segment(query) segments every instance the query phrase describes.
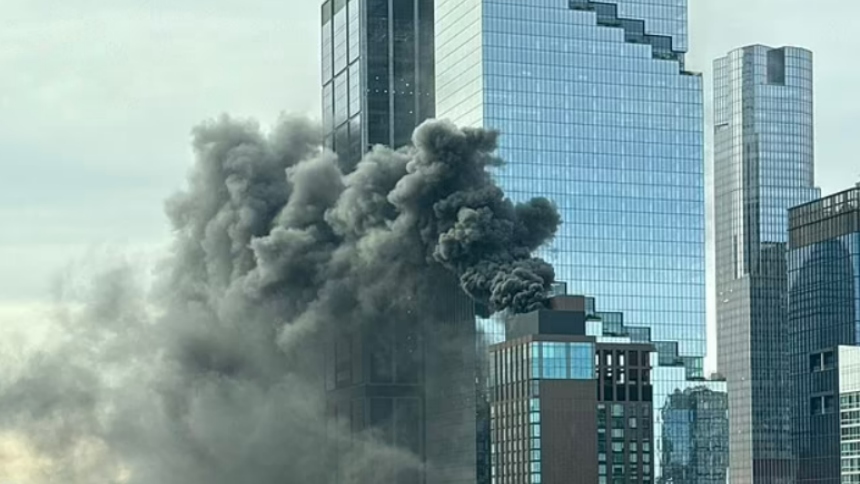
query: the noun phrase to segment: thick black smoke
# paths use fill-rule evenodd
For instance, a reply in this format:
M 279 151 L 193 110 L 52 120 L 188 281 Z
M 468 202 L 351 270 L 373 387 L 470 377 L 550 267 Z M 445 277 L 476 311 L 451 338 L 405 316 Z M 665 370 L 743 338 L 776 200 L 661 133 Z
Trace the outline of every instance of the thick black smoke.
M 349 434 L 345 429 L 325 429 L 322 360 L 330 333 L 370 324 L 432 324 L 445 318 L 442 309 L 452 294 L 450 276 L 474 299 L 495 311 L 525 312 L 542 306 L 554 274 L 551 266 L 530 254 L 554 235 L 560 219 L 553 205 L 543 198 L 520 205 L 511 203 L 493 181 L 488 169 L 498 164 L 495 133 L 431 121 L 416 129 L 413 147 L 395 151 L 379 147 L 367 155 L 349 175 L 340 172 L 335 155 L 319 150 L 318 129 L 302 119 L 286 119 L 266 137 L 255 124 L 224 118 L 199 126 L 194 132 L 195 163 L 187 189 L 166 204 L 176 234 L 172 255 L 161 267 L 156 288 L 149 294 L 138 281 L 139 275 L 124 262 L 114 264 L 86 286 L 60 285 L 58 303 L 63 309 L 54 346 L 26 360 L 23 371 L 0 378 L 0 435 L 24 441 L 46 460 L 39 482 L 167 484 L 273 484 L 326 482 L 327 450 Z M 345 480 L 357 484 L 386 483 L 389 470 L 410 469 L 419 464 L 409 453 L 384 445 L 368 433 L 362 445 L 351 445 Z

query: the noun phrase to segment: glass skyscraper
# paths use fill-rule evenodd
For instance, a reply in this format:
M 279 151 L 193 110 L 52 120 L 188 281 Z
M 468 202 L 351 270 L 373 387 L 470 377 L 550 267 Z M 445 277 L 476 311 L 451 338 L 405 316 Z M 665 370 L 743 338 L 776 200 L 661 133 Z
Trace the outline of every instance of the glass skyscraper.
M 553 243 L 540 253 L 555 265 L 558 280 L 565 282 L 571 293 L 595 296 L 606 310 L 623 312 L 629 325 L 649 327 L 665 365 L 654 369 L 654 407 L 660 409 L 673 390 L 686 388 L 689 380 L 702 377 L 702 361 L 705 354 L 705 244 L 702 79 L 684 68 L 687 39 L 687 0 L 536 0 L 526 3 L 516 0 L 437 0 L 436 5 L 436 115 L 461 125 L 493 128 L 502 131 L 499 154 L 508 163 L 495 174 L 509 197 L 518 202 L 540 194 L 556 201 L 564 222 Z M 661 416 L 655 411 L 655 478 L 660 476 Z
M 325 358 L 328 424 L 333 431 L 348 429 L 352 436 L 332 450 L 330 483 L 352 482 L 348 471 L 351 448 L 370 429 L 381 441 L 413 454 L 421 464 L 419 470 L 392 475 L 390 469 L 375 469 L 381 481 L 402 484 L 486 484 L 489 480 L 489 407 L 481 373 L 483 361 L 478 360 L 474 306 L 453 277 L 445 282 L 445 290 L 451 290 L 435 315 L 409 316 L 408 321 L 379 320 L 370 325 L 333 335 Z M 337 153 L 343 170 L 350 171 L 366 151 L 378 144 L 397 148 L 410 142 L 413 129 L 434 113 L 434 13 L 432 0 L 325 0 L 321 9 L 323 127 L 326 147 Z M 451 274 L 442 273 L 428 281 L 428 286 L 442 282 Z M 443 289 L 437 287 L 427 291 L 442 295 Z
M 736 49 L 714 63 L 714 159 L 718 368 L 728 382 L 730 421 L 730 473 L 732 482 L 753 483 L 793 483 L 793 468 L 790 436 L 787 319 L 786 243 L 788 236 L 788 208 L 817 198 L 813 173 L 812 53 L 793 47 L 773 48 L 757 45 Z
M 434 101 L 433 22 L 433 0 L 326 0 L 322 7 L 322 75 L 323 125 L 326 146 L 337 153 L 345 169 L 350 169 L 371 146 L 379 144 L 396 147 L 408 144 L 415 127 L 427 118 L 433 117 Z
M 851 471 L 852 477 L 841 482 L 860 482 L 860 450 L 851 450 L 848 462 L 841 458 L 840 431 L 844 442 L 860 440 L 860 413 L 856 409 L 856 393 L 840 403 L 840 393 L 857 392 L 856 360 L 850 360 L 851 351 L 860 345 L 860 186 L 853 189 L 793 208 L 789 213 L 790 231 L 788 265 L 789 308 L 788 315 L 788 330 L 790 349 L 790 374 L 792 381 L 792 424 L 794 447 L 797 463 L 797 482 L 831 484 L 840 483 L 841 469 Z M 860 447 L 860 443 L 854 443 L 848 447 Z M 844 411 L 840 416 L 840 404 Z M 855 388 L 847 389 L 849 383 Z

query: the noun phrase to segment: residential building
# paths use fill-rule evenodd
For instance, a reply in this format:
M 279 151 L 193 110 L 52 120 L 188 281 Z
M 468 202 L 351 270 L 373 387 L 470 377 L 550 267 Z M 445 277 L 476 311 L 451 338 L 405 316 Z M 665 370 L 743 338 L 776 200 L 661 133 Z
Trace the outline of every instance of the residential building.
M 797 460 L 797 482 L 834 483 L 855 481 L 842 477 L 842 471 L 855 468 L 853 463 L 840 458 L 845 448 L 839 434 L 854 441 L 853 408 L 844 408 L 844 404 L 854 405 L 853 396 L 844 402 L 840 395 L 855 391 L 842 387 L 859 379 L 850 372 L 858 369 L 849 359 L 853 346 L 860 346 L 860 184 L 858 187 L 792 208 L 789 213 L 788 285 L 789 289 L 788 331 L 790 348 L 790 372 L 793 398 L 792 415 L 794 449 Z M 852 427 L 846 435 L 845 425 Z
M 437 0 L 436 5 L 436 110 L 438 118 L 447 118 L 460 125 L 498 129 L 502 133 L 498 153 L 507 163 L 493 174 L 512 200 L 523 201 L 539 194 L 556 201 L 564 221 L 556 237 L 540 254 L 554 265 L 558 280 L 566 282 L 572 293 L 594 295 L 608 312 L 621 312 L 630 325 L 645 328 L 663 345 L 669 365 L 653 371 L 654 408 L 661 409 L 671 393 L 703 375 L 702 362 L 705 355 L 705 243 L 702 78 L 684 67 L 687 48 L 687 0 L 602 0 L 535 0 L 527 4 L 510 0 Z M 655 436 L 654 477 L 660 474 L 661 418 L 653 411 Z M 504 324 L 481 321 L 483 331 L 493 342 L 504 341 Z
M 513 317 L 507 321 L 507 340 L 490 348 L 493 482 L 500 484 L 586 484 L 615 482 L 623 478 L 625 482 L 652 482 L 650 461 L 653 442 L 652 427 L 650 370 L 652 345 L 620 339 L 602 341 L 602 322 L 593 311 L 594 299 L 580 296 L 560 296 L 551 300 L 551 308 Z
M 732 482 L 755 483 L 792 483 L 794 478 L 790 435 L 787 320 L 786 244 L 788 237 L 788 208 L 818 197 L 813 175 L 812 53 L 797 47 L 770 48 L 759 44 L 735 50 L 714 62 L 714 158 L 718 371 L 727 377 L 730 419 L 730 466 Z
M 434 116 L 434 28 L 433 0 L 326 0 L 322 6 L 321 21 L 323 128 L 326 146 L 338 154 L 343 168 L 348 171 L 356 164 L 364 153 L 377 144 L 398 147 L 408 144 L 415 127 L 425 120 Z

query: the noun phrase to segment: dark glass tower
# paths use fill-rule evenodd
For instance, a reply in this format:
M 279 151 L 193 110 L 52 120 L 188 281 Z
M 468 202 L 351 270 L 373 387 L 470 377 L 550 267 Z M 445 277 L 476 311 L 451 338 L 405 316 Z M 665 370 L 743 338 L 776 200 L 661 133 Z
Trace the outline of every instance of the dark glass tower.
M 421 462 L 420 471 L 393 475 L 379 468 L 380 481 L 404 484 L 489 483 L 489 405 L 478 358 L 474 306 L 459 288 L 458 282 L 442 274 L 427 283 L 431 294 L 445 294 L 435 305 L 435 315 L 416 309 L 398 317 L 334 334 L 326 360 L 329 425 L 341 432 L 346 428 L 355 437 L 369 430 L 386 443 L 411 452 Z M 323 123 L 326 146 L 338 154 L 344 171 L 350 171 L 365 153 L 377 144 L 398 147 L 409 144 L 414 127 L 434 115 L 434 0 L 326 0 L 322 6 L 322 69 Z M 330 483 L 351 482 L 344 473 L 355 450 L 342 441 L 332 459 Z
M 738 49 L 715 61 L 714 104 L 715 155 L 714 161 L 718 367 L 728 382 L 730 422 L 730 481 L 742 483 L 793 483 L 794 475 L 790 438 L 787 318 L 786 246 L 788 235 L 788 208 L 817 198 L 818 192 L 814 187 L 813 165 L 812 54 L 806 50 L 794 47 L 772 48 L 756 45 Z
M 860 414 L 853 405 L 840 415 L 840 393 L 845 393 L 846 385 L 855 387 L 848 392 L 856 392 L 857 367 L 850 365 L 839 346 L 860 347 L 860 186 L 792 209 L 789 218 L 790 227 L 788 332 L 790 337 L 790 373 L 792 380 L 793 441 L 798 465 L 797 482 L 829 484 L 858 481 L 860 438 L 857 426 L 860 421 Z M 849 451 L 851 462 L 847 462 L 845 451 Z M 855 404 L 853 396 L 846 403 Z
M 338 153 L 345 169 L 351 169 L 364 153 L 377 144 L 399 147 L 409 143 L 413 129 L 424 120 L 434 116 L 434 21 L 432 0 L 327 0 L 322 7 L 322 69 L 323 125 L 326 146 Z

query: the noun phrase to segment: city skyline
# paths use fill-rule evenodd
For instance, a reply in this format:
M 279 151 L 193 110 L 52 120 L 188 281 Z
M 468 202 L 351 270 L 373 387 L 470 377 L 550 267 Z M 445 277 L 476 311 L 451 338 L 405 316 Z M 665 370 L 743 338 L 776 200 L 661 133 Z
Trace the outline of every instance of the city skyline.
M 50 281 L 62 270 L 75 268 L 95 256 L 125 256 L 151 263 L 163 253 L 168 230 L 159 204 L 165 195 L 176 189 L 186 169 L 187 135 L 190 125 L 225 111 L 257 118 L 269 126 L 281 111 L 305 112 L 317 117 L 321 106 L 319 91 L 319 3 L 260 2 L 255 9 L 238 12 L 225 5 L 211 4 L 189 30 L 194 3 L 176 4 L 156 18 L 146 17 L 146 8 L 119 1 L 106 11 L 82 4 L 66 3 L 60 8 L 37 2 L 12 1 L 7 9 L 14 28 L 5 32 L 11 38 L 3 47 L 15 49 L 0 64 L 20 75 L 4 78 L 5 92 L 20 92 L 21 96 L 2 98 L 0 157 L 11 162 L 8 173 L 18 182 L 0 197 L 0 216 L 4 225 L 17 227 L 0 235 L 0 272 L 17 274 L 13 284 L 8 278 L 0 281 L 0 326 L 32 345 L 43 341 L 50 326 L 44 315 L 49 303 Z M 857 177 L 849 156 L 841 155 L 855 143 L 849 128 L 858 109 L 837 94 L 860 79 L 842 59 L 860 40 L 850 38 L 848 29 L 816 29 L 832 10 L 793 0 L 746 2 L 731 0 L 723 2 L 692 2 L 689 69 L 705 73 L 706 123 L 709 119 L 710 62 L 730 49 L 753 43 L 802 45 L 817 52 L 818 181 L 825 194 L 844 189 L 844 177 Z M 103 46 L 105 57 L 91 57 L 87 42 L 67 42 L 74 36 L 87 39 L 100 29 L 115 42 Z M 29 33 L 38 33 L 46 46 L 64 43 L 55 56 L 37 56 L 42 47 L 25 41 Z M 128 82 L 144 61 L 154 59 L 150 83 Z M 131 152 L 124 148 L 143 132 L 161 141 Z M 131 214 L 139 222 L 118 232 L 118 224 Z M 43 145 L 40 133 L 56 133 L 57 144 Z M 70 66 L 86 65 L 89 84 Z M 12 211 L 14 204 L 33 201 L 27 212 Z M 709 369 L 714 369 L 715 345 L 709 345 Z M 121 204 L 98 204 L 97 197 L 111 197 Z M 135 107 L 131 113 L 121 115 L 115 106 Z M 168 41 L 178 48 L 156 48 Z M 716 342 L 711 324 L 708 342 Z M 56 26 L 50 35 L 41 34 L 49 26 Z M 860 9 L 860 5 L 842 6 L 843 10 Z M 229 66 L 243 64 L 240 74 Z M 96 94 L 94 86 L 107 86 Z M 706 127 L 706 149 L 710 130 Z
M 544 0 L 539 10 L 517 9 L 504 0 L 472 0 L 444 13 L 458 15 L 457 20 L 475 21 L 467 7 L 481 1 L 484 12 L 477 17 L 489 42 L 482 40 L 477 71 L 469 50 L 456 50 L 447 42 L 470 29 L 444 31 L 445 24 L 462 26 L 462 22 L 440 21 L 443 58 L 437 80 L 444 85 L 440 114 L 465 125 L 501 128 L 500 153 L 513 164 L 494 172 L 500 185 L 515 202 L 530 196 L 546 195 L 558 204 L 565 222 L 553 244 L 537 252 L 555 265 L 559 282 L 572 284 L 572 292 L 601 298 L 612 311 L 626 311 L 634 327 L 655 335 L 659 364 L 654 366 L 655 409 L 674 391 L 690 389 L 717 365 L 729 376 L 729 409 L 747 408 L 752 394 L 741 391 L 732 383 L 748 379 L 755 390 L 757 380 L 766 381 L 766 400 L 758 397 L 743 421 L 756 421 L 765 432 L 751 439 L 754 445 L 747 450 L 736 443 L 744 438 L 733 418 L 733 453 L 749 451 L 750 471 L 733 456 L 733 480 L 744 481 L 746 475 L 763 475 L 768 483 L 787 482 L 791 465 L 785 462 L 790 451 L 779 445 L 759 445 L 759 441 L 782 441 L 787 426 L 781 393 L 787 393 L 776 367 L 754 366 L 752 378 L 746 378 L 725 361 L 736 359 L 723 350 L 737 337 L 719 332 L 722 345 L 716 349 L 713 305 L 725 301 L 725 294 L 738 292 L 725 285 L 726 243 L 719 237 L 731 235 L 728 225 L 713 217 L 711 164 L 715 154 L 719 164 L 721 146 L 725 148 L 726 138 L 720 138 L 720 117 L 726 115 L 718 95 L 715 104 L 709 104 L 712 85 L 718 93 L 726 89 L 720 69 L 697 68 L 687 60 L 689 40 L 686 29 L 686 0 L 674 0 L 672 7 L 657 8 L 643 0 L 612 1 L 572 0 L 563 9 Z M 12 96 L 0 97 L 0 108 L 11 108 L 9 117 L 0 114 L 0 128 L 8 127 L 6 138 L 0 135 L 0 159 L 9 156 L 13 178 L 21 180 L 0 198 L 0 221 L 13 228 L 0 235 L 0 272 L 14 275 L 0 281 L 0 355 L 46 344 L 52 330 L 51 299 L 75 309 L 80 293 L 68 290 L 87 283 L 86 269 L 97 271 L 106 264 L 123 259 L 130 262 L 143 285 L 150 283 L 155 262 L 163 255 L 169 230 L 159 209 L 160 222 L 155 221 L 153 199 L 158 187 L 165 190 L 160 196 L 175 190 L 178 176 L 169 181 L 167 174 L 188 166 L 179 164 L 178 135 L 174 132 L 170 142 L 161 143 L 157 134 L 195 113 L 199 114 L 219 96 L 208 97 L 207 92 L 229 77 L 243 93 L 239 105 L 254 105 L 261 108 L 256 117 L 273 114 L 273 100 L 263 101 L 259 91 L 240 86 L 255 77 L 253 69 L 245 69 L 240 49 L 232 50 L 233 60 L 220 64 L 221 76 L 204 54 L 209 46 L 198 43 L 178 44 L 175 50 L 189 56 L 176 79 L 158 74 L 169 71 L 170 61 L 154 62 L 152 70 L 136 71 L 133 80 L 123 77 L 121 69 L 115 67 L 106 89 L 87 90 L 100 85 L 96 60 L 113 59 L 116 66 L 134 55 L 122 51 L 135 43 L 110 42 L 94 43 L 83 51 L 82 62 L 69 62 L 55 75 L 34 76 L 32 71 L 14 67 L 38 48 L 24 41 L 22 49 L 0 50 L 0 66 L 9 61 Z M 340 153 L 348 170 L 357 153 L 380 139 L 401 143 L 413 121 L 432 111 L 424 101 L 416 78 L 399 74 L 388 85 L 394 95 L 374 107 L 366 101 L 363 109 L 337 101 L 356 89 L 352 68 L 367 60 L 350 55 L 339 64 L 337 44 L 350 45 L 354 42 L 337 29 L 356 20 L 343 15 L 339 22 L 334 15 L 348 0 L 331 0 L 334 28 L 331 37 L 320 42 L 318 19 L 316 42 L 325 48 L 316 54 L 330 53 L 334 67 L 327 78 L 326 68 L 316 70 L 323 93 L 315 102 L 300 94 L 291 101 L 298 109 L 283 105 L 281 109 L 310 112 L 334 105 L 333 117 L 319 119 L 327 127 L 322 141 Z M 271 42 L 274 28 L 266 33 L 256 28 L 259 11 L 218 10 L 219 5 L 204 13 L 187 4 L 147 17 L 146 11 L 118 6 L 83 19 L 88 28 L 79 31 L 81 24 L 58 20 L 72 11 L 62 8 L 50 14 L 58 21 L 51 26 L 58 36 L 87 37 L 81 32 L 97 32 L 123 24 L 124 17 L 150 20 L 138 25 L 156 30 L 152 38 L 166 39 L 171 29 L 188 29 L 191 37 L 214 39 L 225 30 L 259 44 Z M 796 170 L 797 178 L 811 181 L 802 187 L 790 185 L 799 191 L 773 199 L 778 201 L 759 213 L 754 224 L 749 224 L 750 214 L 743 212 L 745 231 L 735 235 L 744 242 L 732 266 L 738 274 L 753 273 L 784 274 L 784 265 L 768 263 L 783 260 L 787 235 L 781 215 L 784 209 L 820 195 L 812 189 L 813 167 Z M 789 73 L 804 56 L 787 49 L 769 51 L 760 44 L 814 46 L 797 39 L 774 44 L 763 38 L 754 40 L 753 57 L 765 60 L 766 84 L 788 84 Z M 655 410 L 655 477 L 661 477 L 660 463 L 679 462 L 680 455 L 662 455 L 661 445 L 687 445 L 684 428 L 669 436 Z M 13 5 L 13 16 L 20 21 L 11 32 L 12 45 L 17 35 L 26 37 L 41 26 L 34 13 L 45 13 L 38 4 L 27 10 Z M 771 352 L 765 360 L 778 362 L 782 346 L 774 344 L 782 333 L 770 325 L 768 332 L 752 345 Z M 239 240 L 232 253 L 237 256 L 233 277 L 245 266 L 245 251 L 263 249 L 257 242 Z M 452 444 L 465 439 L 441 435 L 426 446 L 426 452 L 453 452 Z M 758 288 L 771 294 L 772 303 L 761 307 L 775 309 L 777 301 L 786 291 L 783 277 L 769 277 L 784 284 L 763 284 Z M 181 219 L 176 197 L 167 205 L 177 236 L 191 219 Z M 558 56 L 561 52 L 582 41 L 600 40 L 601 49 Z M 0 450 L 11 447 L 13 459 L 21 444 L 16 433 L 0 434 Z M 815 395 L 812 407 L 828 414 L 839 397 Z M 395 416 L 414 415 L 416 387 L 409 401 L 392 407 Z M 196 155 L 207 156 L 198 141 L 218 125 L 214 123 L 194 130 Z M 313 78 L 297 63 L 289 84 L 300 76 L 305 80 L 287 89 L 300 91 L 307 80 Z M 572 143 L 563 130 L 566 123 L 591 133 Z M 254 154 L 277 153 L 287 145 L 276 145 L 276 137 L 251 137 L 274 145 Z M 274 51 L 259 54 L 259 74 L 263 73 L 262 65 L 278 66 Z M 466 412 L 476 394 L 454 390 L 452 396 L 465 398 L 457 409 Z M 355 415 L 355 408 L 350 408 L 349 392 L 343 392 L 344 399 L 335 405 L 339 413 Z M 620 110 L 618 101 L 630 96 L 630 89 L 635 89 L 635 98 L 648 101 Z M 810 151 L 800 153 L 812 157 L 812 122 L 796 123 L 808 131 L 809 142 L 799 143 Z M 435 390 L 440 414 L 448 414 L 445 392 Z M 642 169 L 645 185 L 625 176 L 632 169 Z M 307 58 L 295 52 L 306 49 L 290 42 L 286 57 Z M 522 162 L 532 163 L 531 168 L 541 174 L 526 180 Z M 228 357 L 227 363 L 213 361 L 209 363 L 228 373 L 234 370 Z M 192 344 L 190 362 L 209 351 Z M 721 262 L 714 271 L 713 225 L 717 227 L 716 255 Z M 348 341 L 344 358 L 355 360 L 354 343 Z M 529 20 L 540 20 L 549 26 L 546 31 L 527 25 Z M 527 61 L 512 50 L 535 48 Z M 385 136 L 373 136 L 373 126 L 387 125 Z M 611 80 L 626 69 L 628 76 L 619 77 L 625 87 L 614 86 Z M 710 277 L 705 277 L 705 270 L 717 274 L 717 297 Z M 145 54 L 155 59 L 168 50 L 152 49 Z M 564 35 L 571 17 L 579 30 Z M 570 42 L 559 51 L 543 43 Z M 227 178 L 227 189 L 233 195 L 239 185 Z M 474 96 L 475 79 L 480 79 L 482 95 Z M 826 169 L 824 179 L 845 181 Z M 264 1 L 259 10 L 274 11 L 277 7 Z M 839 135 L 849 139 L 841 130 L 826 131 L 826 137 Z M 836 159 L 846 168 L 851 166 L 848 155 Z M 570 164 L 556 163 L 560 168 L 551 168 L 555 159 L 574 160 Z M 37 101 L 31 111 L 23 108 L 28 98 Z M 510 35 L 528 34 L 510 46 Z M 371 410 L 370 419 L 385 419 L 382 413 Z M 717 194 L 719 198 L 722 184 L 717 165 Z M 712 389 L 725 390 L 725 383 L 714 381 Z M 57 40 L 47 35 L 39 49 Z M 266 82 L 276 87 L 274 68 Z M 569 190 L 566 181 L 583 188 L 578 192 Z M 444 382 L 438 380 L 427 388 L 445 388 Z M 383 382 L 391 376 L 382 374 L 369 377 Z M 131 22 L 125 25 L 125 33 L 136 33 Z M 17 475 L 13 472 L 0 470 L 0 478 Z M 230 237 L 243 238 L 243 231 L 232 231 Z M 461 380 L 471 387 L 469 375 L 463 373 Z M 779 407 L 778 419 L 766 415 Z M 204 250 L 212 250 L 211 241 L 203 241 Z M 459 454 L 473 460 L 469 448 Z M 748 10 L 755 15 L 763 1 Z M 601 70 L 614 63 L 615 73 Z M 218 123 L 227 127 L 231 122 L 222 117 Z M 376 358 L 370 358 L 370 369 L 379 364 Z M 301 130 L 302 135 L 313 135 L 314 129 Z M 217 231 L 206 231 L 206 237 L 218 236 Z M 289 170 L 289 177 L 307 175 Z M 60 212 L 68 214 L 59 222 L 55 219 Z M 821 353 L 821 363 L 826 366 L 827 354 Z M 101 372 L 98 363 L 87 371 Z M 622 184 L 606 183 L 615 176 Z M 236 109 L 227 101 L 221 109 Z M 341 381 L 340 367 L 332 375 Z M 682 413 L 670 413 L 673 423 Z M 403 342 L 416 339 L 411 335 L 404 335 Z M 353 418 L 352 433 L 357 427 L 358 418 Z M 65 324 L 75 317 L 66 312 Z M 219 269 L 209 275 L 216 282 Z M 412 423 L 410 428 L 420 429 L 423 424 Z M 225 49 L 224 58 L 230 58 L 231 49 Z M 537 84 L 534 92 L 523 86 Z M 428 38 L 414 45 L 427 46 Z M 292 223 L 288 213 L 281 221 Z M 189 102 L 169 102 L 183 97 Z M 264 126 L 275 120 L 262 118 Z M 587 21 L 596 18 L 596 29 Z M 443 124 L 437 124 L 435 129 L 444 132 Z M 414 441 L 414 450 L 425 446 Z M 106 193 L 114 195 L 104 204 Z M 445 6 L 445 0 L 436 0 L 436 4 Z M 710 131 L 717 131 L 716 139 L 711 138 Z M 716 199 L 722 208 L 726 199 Z M 391 368 L 409 368 L 398 363 Z M 408 376 L 409 383 L 421 377 Z M 406 432 L 416 437 L 420 430 Z M 848 110 L 842 115 L 855 119 Z M 755 158 L 766 163 L 766 155 Z M 36 180 L 45 182 L 33 189 Z M 409 40 L 400 38 L 402 48 Z M 778 177 L 776 169 L 767 176 Z M 678 468 L 679 476 L 689 471 Z M 608 48 L 620 42 L 620 49 Z M 71 231 L 74 219 L 80 223 Z M 21 97 L 14 91 L 23 87 Z M 191 188 L 203 186 L 192 181 Z M 835 118 L 839 111 L 830 107 Z M 82 52 L 70 47 L 76 56 Z M 558 16 L 549 12 L 556 7 Z M 779 155 L 773 160 L 786 161 Z M 811 119 L 812 112 L 802 112 Z M 677 71 L 666 68 L 678 65 Z M 735 49 L 746 42 L 730 46 Z M 823 150 L 831 152 L 833 144 Z M 151 49 L 158 41 L 147 44 Z M 718 120 L 710 125 L 711 116 Z

